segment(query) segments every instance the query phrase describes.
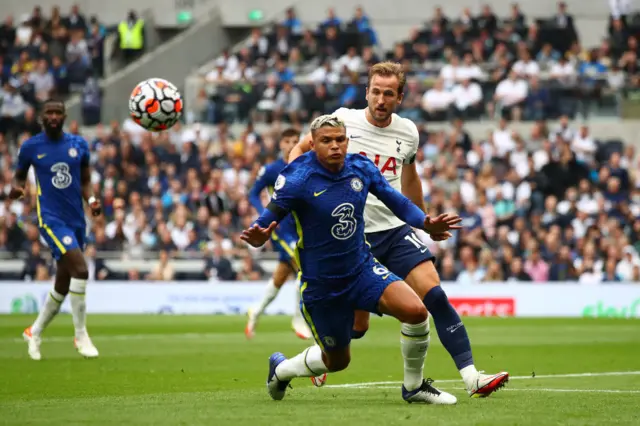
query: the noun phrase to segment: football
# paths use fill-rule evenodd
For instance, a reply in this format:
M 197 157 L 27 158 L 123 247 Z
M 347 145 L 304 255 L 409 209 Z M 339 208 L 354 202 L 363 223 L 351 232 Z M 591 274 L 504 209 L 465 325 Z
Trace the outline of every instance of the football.
M 140 82 L 132 91 L 129 101 L 129 108 L 132 119 L 138 124 L 147 130 L 157 132 L 169 129 L 178 121 L 182 113 L 183 105 L 181 96 L 176 86 L 170 82 L 166 80 L 158 78 L 152 78 Z

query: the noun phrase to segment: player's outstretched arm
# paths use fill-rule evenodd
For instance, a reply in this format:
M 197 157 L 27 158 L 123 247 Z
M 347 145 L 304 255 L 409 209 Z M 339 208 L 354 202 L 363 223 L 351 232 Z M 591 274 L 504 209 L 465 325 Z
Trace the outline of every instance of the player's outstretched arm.
M 296 145 L 292 150 L 289 155 L 288 162 L 290 163 L 305 153 L 311 150 L 311 145 L 312 137 L 310 132 L 301 140 Z
M 406 197 L 402 194 L 394 189 L 390 185 L 370 160 L 363 159 L 367 162 L 368 173 L 371 177 L 370 192 L 380 199 L 395 215 L 406 223 L 413 227 L 422 229 L 430 235 L 432 239 L 436 241 L 445 240 L 451 237 L 450 230 L 461 229 L 460 223 L 462 219 L 456 215 L 450 215 L 444 214 L 432 219 Z

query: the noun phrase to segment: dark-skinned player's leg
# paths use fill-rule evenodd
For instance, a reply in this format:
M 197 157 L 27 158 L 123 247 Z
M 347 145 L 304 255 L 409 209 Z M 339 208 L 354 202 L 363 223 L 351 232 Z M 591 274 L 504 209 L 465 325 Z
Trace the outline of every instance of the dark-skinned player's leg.
M 69 288 L 70 275 L 61 264 L 60 259 L 57 263 L 57 269 L 53 288 L 44 302 L 34 323 L 24 331 L 23 335 L 28 344 L 28 352 L 30 357 L 35 360 L 41 360 L 40 346 L 41 344 L 41 334 L 51 322 L 59 312 L 61 306 L 68 292 Z
M 23 334 L 29 345 L 28 352 L 31 358 L 35 360 L 41 360 L 40 347 L 42 333 L 57 314 L 65 298 L 69 294 L 75 333 L 74 343 L 79 353 L 84 356 L 90 358 L 98 356 L 98 352 L 88 335 L 86 329 L 86 308 L 85 295 L 88 276 L 88 269 L 81 249 L 84 245 L 84 229 L 79 229 L 75 231 L 63 226 L 48 226 L 42 225 L 41 233 L 51 250 L 53 256 L 56 260 L 57 268 L 54 287 L 45 301 L 34 324 L 26 329 Z
M 88 276 L 88 269 L 84 255 L 80 248 L 76 248 L 68 251 L 61 259 L 59 265 L 69 277 L 68 284 L 60 282 L 61 290 L 66 286 L 68 290 L 75 332 L 75 336 L 74 343 L 79 353 L 86 357 L 98 357 L 98 352 L 88 335 L 86 327 L 86 299 L 85 299 Z

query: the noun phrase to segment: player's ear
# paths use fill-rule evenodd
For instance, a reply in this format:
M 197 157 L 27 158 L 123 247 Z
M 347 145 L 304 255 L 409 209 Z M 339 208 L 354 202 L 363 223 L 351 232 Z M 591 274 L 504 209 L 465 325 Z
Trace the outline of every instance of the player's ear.
M 399 106 L 402 102 L 404 97 L 404 93 L 399 93 L 397 101 L 397 103 Z
M 369 88 L 367 85 L 365 88 L 365 98 L 368 102 L 369 98 L 368 100 L 369 96 Z

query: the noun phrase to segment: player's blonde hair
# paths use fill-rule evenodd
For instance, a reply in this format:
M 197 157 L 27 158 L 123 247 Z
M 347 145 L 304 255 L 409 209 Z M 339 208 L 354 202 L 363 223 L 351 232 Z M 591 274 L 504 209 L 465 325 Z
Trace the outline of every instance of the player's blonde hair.
M 310 126 L 310 130 L 312 135 L 313 136 L 317 130 L 324 127 L 341 128 L 346 128 L 345 123 L 341 119 L 334 115 L 321 115 L 312 121 Z
M 368 86 L 370 86 L 373 76 L 378 75 L 383 77 L 387 77 L 394 76 L 398 79 L 398 93 L 402 95 L 406 81 L 406 76 L 404 72 L 403 67 L 400 63 L 397 63 L 389 61 L 384 61 L 386 62 L 381 62 L 374 65 L 369 69 L 368 78 Z

